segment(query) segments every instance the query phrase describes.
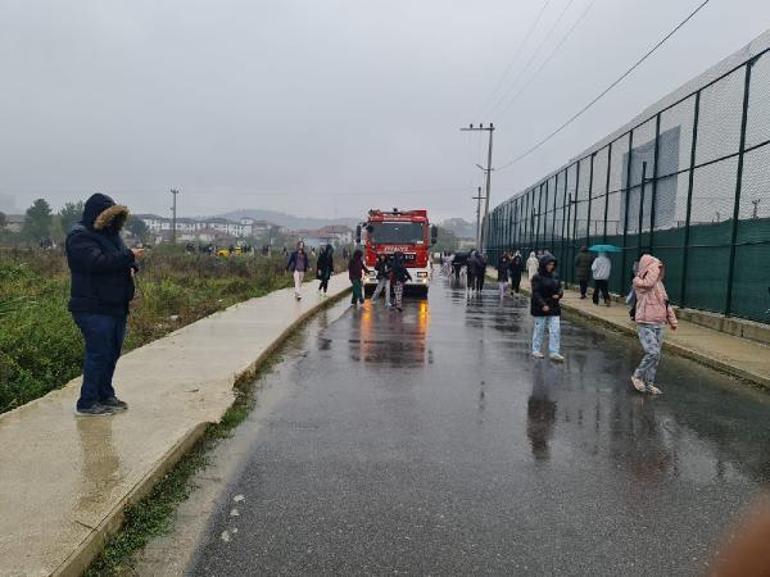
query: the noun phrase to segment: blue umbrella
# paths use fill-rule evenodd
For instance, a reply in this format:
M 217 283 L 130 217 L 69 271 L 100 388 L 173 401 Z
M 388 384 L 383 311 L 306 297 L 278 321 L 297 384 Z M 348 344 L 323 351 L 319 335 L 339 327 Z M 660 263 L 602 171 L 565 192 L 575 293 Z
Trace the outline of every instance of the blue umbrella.
M 596 245 L 592 245 L 588 250 L 592 252 L 617 253 L 622 252 L 622 250 L 616 246 L 611 244 L 598 244 Z

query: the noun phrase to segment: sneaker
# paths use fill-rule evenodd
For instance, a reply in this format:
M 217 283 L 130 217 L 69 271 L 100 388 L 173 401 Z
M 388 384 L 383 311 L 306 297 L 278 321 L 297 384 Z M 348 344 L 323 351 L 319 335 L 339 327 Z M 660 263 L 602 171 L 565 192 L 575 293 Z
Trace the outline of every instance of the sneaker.
M 116 412 L 126 411 L 128 408 L 128 404 L 114 396 L 100 401 L 100 404 L 105 407 L 111 409 Z
M 658 388 L 653 385 L 649 384 L 647 385 L 646 386 L 646 392 L 647 392 L 653 395 L 661 395 L 662 391 Z
M 633 386 L 637 391 L 641 393 L 645 393 L 646 392 L 646 388 L 644 382 L 638 377 L 634 375 L 632 375 L 631 380 Z
M 86 408 L 75 408 L 75 416 L 109 416 L 114 414 L 114 410 L 109 407 L 103 405 L 99 403 L 95 403 L 93 406 Z
M 537 359 L 543 359 L 545 356 L 542 352 L 538 351 L 533 351 L 531 356 Z
M 551 353 L 549 356 L 550 359 L 555 362 L 562 362 L 565 360 L 564 356 L 558 353 Z
M 403 308 L 401 307 L 396 307 L 396 310 L 399 312 L 403 312 Z

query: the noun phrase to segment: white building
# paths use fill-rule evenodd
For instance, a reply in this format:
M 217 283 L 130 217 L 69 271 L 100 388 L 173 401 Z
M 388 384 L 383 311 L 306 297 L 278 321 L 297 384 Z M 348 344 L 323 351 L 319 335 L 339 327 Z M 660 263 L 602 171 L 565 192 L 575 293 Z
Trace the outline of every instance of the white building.
M 242 218 L 238 222 L 219 217 L 201 219 L 181 218 L 176 218 L 176 231 L 179 238 L 190 239 L 200 237 L 200 240 L 211 239 L 212 235 L 220 234 L 224 236 L 239 238 L 252 237 L 269 231 L 271 227 L 270 223 L 259 221 L 249 218 Z M 150 232 L 159 235 L 172 232 L 172 219 L 152 214 L 139 214 L 134 216 L 143 222 Z

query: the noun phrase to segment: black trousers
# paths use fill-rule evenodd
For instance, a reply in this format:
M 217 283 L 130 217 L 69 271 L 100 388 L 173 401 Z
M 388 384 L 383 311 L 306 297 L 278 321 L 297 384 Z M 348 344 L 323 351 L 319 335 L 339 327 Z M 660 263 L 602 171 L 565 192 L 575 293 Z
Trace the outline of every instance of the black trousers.
M 580 291 L 581 297 L 585 297 L 587 293 L 588 287 L 588 280 L 586 279 L 584 280 L 579 280 Z
M 595 280 L 595 286 L 593 294 L 593 300 L 594 304 L 599 304 L 599 295 L 601 291 L 601 293 L 605 302 L 607 303 L 610 302 L 610 299 L 608 287 L 608 280 Z

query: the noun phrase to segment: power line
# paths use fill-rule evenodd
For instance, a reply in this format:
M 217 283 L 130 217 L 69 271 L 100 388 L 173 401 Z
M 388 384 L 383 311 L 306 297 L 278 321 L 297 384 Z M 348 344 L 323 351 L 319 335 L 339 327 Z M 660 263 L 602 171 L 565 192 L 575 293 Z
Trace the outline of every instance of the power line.
M 524 67 L 522 67 L 517 75 L 508 87 L 508 88 L 500 97 L 493 108 L 493 110 L 498 107 L 507 99 L 510 94 L 516 87 L 519 81 L 532 64 L 546 43 L 553 32 L 557 27 L 572 4 L 573 4 L 574 0 L 568 0 L 561 12 L 544 37 L 532 54 Z
M 711 1 L 705 0 L 692 11 L 692 12 L 649 50 L 628 69 L 591 101 L 556 129 L 539 141 L 534 145 L 510 161 L 498 167 L 498 170 L 503 170 L 513 165 L 528 156 L 533 152 L 537 150 L 571 124 L 581 116 L 637 68 L 702 9 Z
M 556 55 L 571 36 L 575 30 L 586 17 L 597 0 L 591 0 L 591 1 L 573 24 L 562 37 L 559 42 L 550 53 L 547 57 L 540 65 L 525 85 L 521 87 L 502 110 L 501 113 L 505 113 L 519 97 L 523 93 L 530 87 L 540 74 Z
M 494 97 L 498 90 L 502 87 L 507 76 L 511 71 L 527 42 L 537 27 L 541 19 L 551 0 L 546 0 L 540 10 L 535 20 L 530 26 L 527 33 L 517 47 L 513 56 L 504 70 L 497 83 L 485 101 L 489 101 Z M 477 117 L 481 117 L 485 116 L 484 112 L 486 112 L 488 105 L 484 105 L 484 111 Z

